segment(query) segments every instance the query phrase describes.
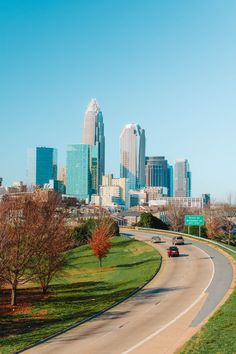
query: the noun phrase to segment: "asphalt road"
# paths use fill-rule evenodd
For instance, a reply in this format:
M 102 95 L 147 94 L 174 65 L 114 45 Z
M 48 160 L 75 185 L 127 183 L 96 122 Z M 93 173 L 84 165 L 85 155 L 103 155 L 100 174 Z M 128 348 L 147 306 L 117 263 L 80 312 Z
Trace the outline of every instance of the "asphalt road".
M 40 345 L 26 351 L 23 353 L 52 354 L 96 354 L 126 354 L 130 353 L 137 354 L 162 354 L 173 353 L 180 346 L 194 333 L 222 299 L 230 287 L 233 275 L 232 268 L 227 258 L 217 251 L 202 243 L 187 241 L 185 246 L 179 246 L 181 254 L 179 258 L 166 258 L 166 249 L 170 242 L 170 237 L 163 236 L 163 243 L 154 245 L 163 255 L 163 265 L 160 272 L 139 294 L 105 313 L 97 319 L 75 328 Z M 141 232 L 135 232 L 136 237 L 149 242 L 152 234 Z

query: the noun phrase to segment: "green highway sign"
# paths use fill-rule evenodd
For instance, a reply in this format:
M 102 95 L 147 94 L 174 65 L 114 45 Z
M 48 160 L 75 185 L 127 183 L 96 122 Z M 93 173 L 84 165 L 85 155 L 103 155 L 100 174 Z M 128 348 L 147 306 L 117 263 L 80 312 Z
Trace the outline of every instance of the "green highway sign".
M 200 226 L 204 225 L 204 216 L 202 215 L 185 215 L 185 225 L 188 226 Z

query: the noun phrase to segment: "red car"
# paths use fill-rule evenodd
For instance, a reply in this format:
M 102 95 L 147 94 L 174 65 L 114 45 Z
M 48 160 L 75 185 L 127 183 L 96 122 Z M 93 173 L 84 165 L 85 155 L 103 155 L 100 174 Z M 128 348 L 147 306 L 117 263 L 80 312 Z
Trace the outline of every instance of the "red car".
M 167 249 L 168 257 L 178 257 L 179 255 L 179 251 L 178 247 L 174 246 L 171 246 Z

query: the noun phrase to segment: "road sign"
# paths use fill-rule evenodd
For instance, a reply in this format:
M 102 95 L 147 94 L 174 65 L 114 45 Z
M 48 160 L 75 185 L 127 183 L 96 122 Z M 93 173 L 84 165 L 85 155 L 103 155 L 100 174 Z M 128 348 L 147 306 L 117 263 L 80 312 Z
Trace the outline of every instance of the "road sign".
M 204 216 L 202 215 L 185 215 L 185 225 L 188 226 L 200 226 L 204 225 Z

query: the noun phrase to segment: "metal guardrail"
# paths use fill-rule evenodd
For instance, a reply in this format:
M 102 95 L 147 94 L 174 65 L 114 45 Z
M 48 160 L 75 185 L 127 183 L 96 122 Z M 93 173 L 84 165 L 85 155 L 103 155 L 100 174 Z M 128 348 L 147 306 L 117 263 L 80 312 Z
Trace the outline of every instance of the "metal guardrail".
M 189 237 L 194 239 L 199 240 L 210 243 L 227 250 L 235 254 L 236 254 L 236 250 L 234 250 L 230 248 L 215 241 L 214 241 L 197 236 L 192 235 L 184 233 L 172 231 L 170 231 L 158 229 L 147 228 L 135 227 L 135 230 L 138 230 L 143 231 L 141 230 L 147 231 L 151 231 L 158 232 L 171 235 L 180 235 L 185 237 Z

